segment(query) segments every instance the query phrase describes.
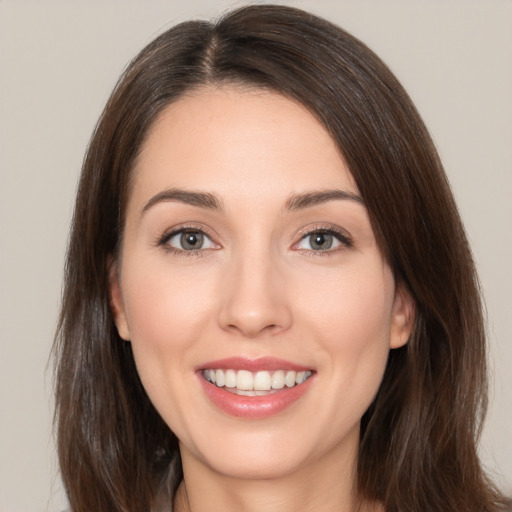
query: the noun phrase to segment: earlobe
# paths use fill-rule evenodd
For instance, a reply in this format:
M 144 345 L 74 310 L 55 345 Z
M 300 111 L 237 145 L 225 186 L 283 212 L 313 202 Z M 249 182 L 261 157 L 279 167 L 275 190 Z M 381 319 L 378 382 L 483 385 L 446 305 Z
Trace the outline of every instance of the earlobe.
M 130 336 L 126 319 L 124 304 L 123 303 L 118 274 L 116 265 L 112 258 L 109 258 L 108 265 L 109 289 L 109 298 L 110 306 L 115 324 L 119 335 L 123 340 L 128 341 L 130 340 Z
M 396 286 L 393 308 L 393 314 L 390 339 L 390 348 L 392 349 L 404 346 L 409 340 L 415 320 L 415 302 L 410 292 L 406 286 L 400 283 Z

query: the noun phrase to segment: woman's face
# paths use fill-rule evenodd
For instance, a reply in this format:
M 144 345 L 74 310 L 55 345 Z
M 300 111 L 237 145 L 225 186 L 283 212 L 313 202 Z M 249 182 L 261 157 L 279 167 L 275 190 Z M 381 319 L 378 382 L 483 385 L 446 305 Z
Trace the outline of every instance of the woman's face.
M 408 292 L 396 286 L 390 269 L 380 254 L 365 206 L 351 175 L 328 133 L 305 108 L 278 94 L 232 87 L 199 89 L 167 107 L 152 127 L 135 167 L 127 211 L 121 258 L 111 276 L 111 292 L 115 319 L 121 337 L 131 341 L 139 376 L 155 407 L 179 439 L 184 464 L 193 464 L 228 475 L 265 478 L 291 473 L 297 468 L 355 460 L 361 418 L 377 392 L 390 350 L 407 342 L 414 309 Z

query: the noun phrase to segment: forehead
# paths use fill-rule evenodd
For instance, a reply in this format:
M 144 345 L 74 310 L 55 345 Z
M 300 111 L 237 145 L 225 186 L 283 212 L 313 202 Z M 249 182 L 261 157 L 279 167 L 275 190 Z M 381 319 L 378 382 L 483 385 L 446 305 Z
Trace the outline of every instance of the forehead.
M 299 193 L 305 190 L 341 188 L 356 193 L 357 188 L 334 142 L 324 127 L 304 106 L 277 93 L 264 90 L 243 88 L 239 86 L 205 87 L 190 93 L 165 108 L 151 127 L 135 165 L 132 183 L 134 193 L 147 197 L 169 187 L 213 189 L 221 195 L 237 191 L 267 197 L 279 188 L 282 193 Z

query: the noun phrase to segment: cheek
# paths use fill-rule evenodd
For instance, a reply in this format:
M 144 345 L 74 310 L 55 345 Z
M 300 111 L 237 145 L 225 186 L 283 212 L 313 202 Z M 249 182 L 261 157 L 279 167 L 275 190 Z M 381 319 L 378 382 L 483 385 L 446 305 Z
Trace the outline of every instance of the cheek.
M 210 321 L 214 283 L 204 275 L 197 272 L 179 272 L 164 263 L 158 264 L 154 260 L 149 264 L 139 264 L 131 266 L 127 261 L 124 270 L 127 277 L 123 283 L 123 295 L 127 319 L 135 361 L 142 381 L 148 392 L 153 388 L 162 388 L 162 382 L 168 381 L 180 366 L 186 365 L 196 343 L 207 329 L 206 324 Z
M 188 430 L 181 424 L 181 418 L 186 418 L 190 402 L 185 399 L 188 390 L 191 386 L 194 375 L 189 369 L 197 360 L 197 353 L 202 339 L 211 329 L 208 324 L 211 320 L 212 296 L 215 285 L 205 272 L 189 272 L 179 271 L 164 262 L 153 261 L 130 266 L 130 262 L 126 260 L 124 268 L 126 278 L 123 283 L 123 295 L 134 358 L 139 376 L 149 398 L 164 420 L 176 432 L 183 434 Z
M 357 427 L 361 418 L 372 402 L 380 386 L 388 359 L 394 286 L 393 277 L 384 269 L 377 267 L 334 277 L 324 283 L 323 292 L 318 294 L 318 287 L 313 287 L 308 300 L 303 299 L 302 305 L 303 315 L 309 315 L 307 323 L 315 331 L 311 334 L 317 339 L 317 352 L 322 354 L 321 370 L 322 388 L 330 391 L 325 393 L 325 400 L 331 404 L 319 413 L 318 423 L 330 425 L 332 429 L 338 432 L 345 432 Z M 327 434 L 324 442 L 329 443 L 330 438 Z
M 201 317 L 201 312 L 210 307 L 212 282 L 206 275 L 200 275 L 196 272 L 178 271 L 169 264 L 150 262 L 126 267 L 126 278 L 123 282 L 123 295 L 129 329 L 133 340 L 156 345 L 162 343 L 166 344 L 181 333 L 178 339 L 184 334 L 183 325 L 187 323 L 192 329 Z
M 394 296 L 394 281 L 390 271 L 381 265 L 370 265 L 346 272 L 342 270 L 323 279 L 316 278 L 315 283 L 311 282 L 302 287 L 302 294 L 297 293 L 296 297 L 301 297 L 300 306 L 304 329 L 311 329 L 326 359 L 326 366 L 330 369 L 329 376 L 339 389 L 350 390 L 359 397 L 364 409 L 369 405 L 379 386 L 388 359 Z M 306 295 L 303 289 L 310 290 Z
M 305 315 L 337 345 L 346 343 L 359 345 L 365 341 L 369 343 L 378 339 L 382 341 L 383 337 L 389 339 L 394 296 L 394 281 L 390 271 L 386 267 L 379 265 L 368 265 L 355 269 L 343 269 L 323 275 L 316 275 L 313 280 L 308 278 L 296 292 L 296 296 L 301 303 L 301 315 Z

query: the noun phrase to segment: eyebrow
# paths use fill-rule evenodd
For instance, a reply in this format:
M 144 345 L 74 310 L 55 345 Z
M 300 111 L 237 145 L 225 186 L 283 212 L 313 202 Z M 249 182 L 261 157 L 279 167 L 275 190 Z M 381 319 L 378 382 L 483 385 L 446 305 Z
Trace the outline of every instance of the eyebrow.
M 182 190 L 184 189 L 171 188 L 158 193 L 149 200 L 145 205 L 142 211 L 143 214 L 156 205 L 163 202 L 179 202 L 198 207 L 212 210 L 221 211 L 223 210 L 221 200 L 215 195 L 210 193 Z
M 291 196 L 287 201 L 285 207 L 286 210 L 293 211 L 305 209 L 316 205 L 335 200 L 347 200 L 354 201 L 363 205 L 364 205 L 363 199 L 358 195 L 354 193 L 342 190 L 324 190 L 326 191 L 310 192 L 311 193 L 298 194 Z
M 165 202 L 179 202 L 198 207 L 216 211 L 223 211 L 222 202 L 215 194 L 204 192 L 191 191 L 175 188 L 171 188 L 158 193 L 149 200 L 142 209 L 142 215 L 156 205 Z M 342 190 L 324 190 L 326 191 L 311 192 L 292 195 L 287 201 L 285 205 L 285 210 L 292 211 L 301 210 L 330 201 L 337 200 L 350 200 L 364 205 L 362 198 L 356 194 Z

